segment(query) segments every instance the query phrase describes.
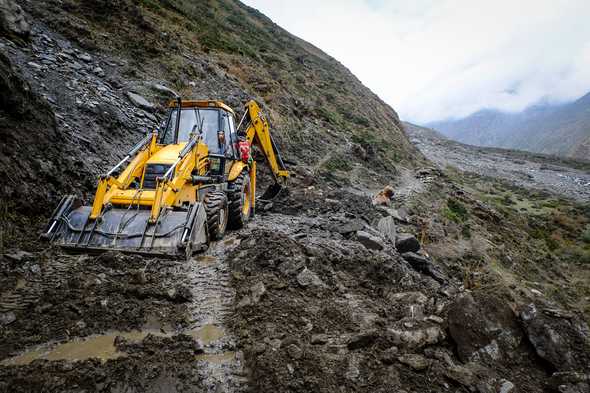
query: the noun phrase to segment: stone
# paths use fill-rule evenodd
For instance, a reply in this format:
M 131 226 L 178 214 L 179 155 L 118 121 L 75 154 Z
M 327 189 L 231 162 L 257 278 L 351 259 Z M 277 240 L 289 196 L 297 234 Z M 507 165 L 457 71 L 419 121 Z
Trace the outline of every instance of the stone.
M 391 293 L 387 295 L 388 300 L 395 303 L 412 304 L 416 304 L 425 305 L 429 299 L 423 293 L 415 291 L 417 292 L 411 292 Z
M 420 244 L 416 237 L 410 234 L 401 233 L 396 236 L 395 246 L 397 250 L 401 253 L 412 252 L 416 252 L 420 250 Z
M 538 355 L 553 365 L 557 371 L 576 371 L 585 369 L 590 363 L 590 330 L 587 324 L 580 318 L 564 311 L 560 313 L 554 309 L 540 309 L 536 304 L 532 303 L 524 307 L 520 312 L 520 318 L 526 334 Z M 561 317 L 565 315 L 570 317 Z
M 444 319 L 438 316 L 434 315 L 431 315 L 427 317 L 426 320 L 432 322 L 439 324 L 442 324 L 444 321 Z
M 303 351 L 298 345 L 294 344 L 289 344 L 287 347 L 287 352 L 291 358 L 295 359 L 299 359 L 302 357 L 303 353 Z
M 389 240 L 393 244 L 395 244 L 396 238 L 396 226 L 394 218 L 390 216 L 384 217 L 380 219 L 377 225 L 379 232 L 383 235 L 385 239 Z
M 104 70 L 100 67 L 96 67 L 93 69 L 93 73 L 98 76 L 101 77 L 105 77 L 106 74 L 105 74 Z
M 331 231 L 339 233 L 343 235 L 347 235 L 364 229 L 365 223 L 361 220 L 354 220 L 350 221 L 331 226 Z
M 476 381 L 476 377 L 472 371 L 468 367 L 460 365 L 454 365 L 454 364 L 445 369 L 444 373 L 446 377 L 454 381 L 455 381 L 464 386 L 472 386 Z
M 15 312 L 9 311 L 11 312 L 1 313 L 0 314 L 0 325 L 8 325 L 16 321 L 16 315 L 13 313 Z
M 326 344 L 329 340 L 327 335 L 325 334 L 313 334 L 311 337 L 311 344 L 316 345 L 321 345 Z
M 431 345 L 436 344 L 445 339 L 445 335 L 442 329 L 438 326 L 426 326 L 426 327 L 406 329 L 396 328 L 389 328 L 387 331 L 394 344 L 410 349 L 414 349 L 423 347 L 427 345 Z
M 430 361 L 423 356 L 418 354 L 404 354 L 406 355 L 399 356 L 398 359 L 399 362 L 408 366 L 417 371 L 425 370 L 429 367 Z
M 87 63 L 88 63 L 92 62 L 92 58 L 88 53 L 84 53 L 82 54 L 78 54 L 77 57 L 79 59 Z
M 0 31 L 10 36 L 14 36 L 25 39 L 29 39 L 31 32 L 31 28 L 25 17 L 25 13 L 15 0 L 0 0 Z
M 156 83 L 154 83 L 149 86 L 153 89 L 153 90 L 161 94 L 170 98 L 174 98 L 178 95 L 175 91 L 163 85 Z
M 155 110 L 155 106 L 149 102 L 143 97 L 139 95 L 132 92 L 127 92 L 127 95 L 131 103 L 137 107 L 148 111 L 152 112 Z
M 356 235 L 358 240 L 365 248 L 373 250 L 381 250 L 385 247 L 382 242 L 378 237 L 374 236 L 369 233 L 365 231 L 358 231 Z
M 586 393 L 590 391 L 590 374 L 588 373 L 570 371 L 568 372 L 556 372 L 552 374 L 549 383 L 553 390 L 564 393 Z
M 464 362 L 481 360 L 485 363 L 495 363 L 510 359 L 517 354 L 517 350 L 524 338 L 523 334 L 515 314 L 506 302 L 496 296 L 479 292 L 474 294 L 468 293 L 458 296 L 449 308 L 448 316 L 449 334 L 456 344 L 458 357 Z
M 266 288 L 263 282 L 260 281 L 254 285 L 250 288 L 252 302 L 255 304 L 260 302 L 261 298 L 266 294 Z
M 21 261 L 29 259 L 33 257 L 33 254 L 22 250 L 18 250 L 18 251 L 11 253 L 4 254 L 4 257 L 12 261 L 17 262 L 21 262 Z
M 321 279 L 312 271 L 306 267 L 298 274 L 296 279 L 300 286 L 305 287 L 322 287 L 325 285 Z
M 507 380 L 504 379 L 500 381 L 499 393 L 509 393 L 515 390 L 515 385 L 511 382 Z
M 397 347 L 393 346 L 381 352 L 379 356 L 380 361 L 385 364 L 393 364 L 397 358 L 398 353 L 399 351 Z
M 378 336 L 375 331 L 366 331 L 368 332 L 363 332 L 353 335 L 348 341 L 347 346 L 349 350 L 354 350 L 370 346 L 376 340 Z
M 441 284 L 447 281 L 445 276 L 427 257 L 417 254 L 413 252 L 407 252 L 402 254 L 402 258 L 407 262 L 408 262 L 413 269 L 423 274 L 425 274 L 431 277 Z
M 244 296 L 238 303 L 236 307 L 239 309 L 250 306 L 252 303 L 250 296 Z

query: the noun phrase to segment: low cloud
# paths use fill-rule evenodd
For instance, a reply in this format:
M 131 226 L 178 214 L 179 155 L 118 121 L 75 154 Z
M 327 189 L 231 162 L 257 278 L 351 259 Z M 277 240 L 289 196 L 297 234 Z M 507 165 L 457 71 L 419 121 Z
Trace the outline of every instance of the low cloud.
M 483 108 L 493 108 L 509 111 L 518 111 L 541 100 L 558 102 L 572 100 L 590 91 L 590 24 L 586 21 L 590 12 L 590 2 L 583 0 L 505 0 L 493 1 L 429 0 L 401 1 L 373 0 L 300 0 L 296 2 L 269 0 L 245 0 L 246 4 L 255 7 L 292 33 L 316 45 L 343 63 L 366 85 L 397 110 L 402 118 L 417 122 L 425 122 L 464 116 Z

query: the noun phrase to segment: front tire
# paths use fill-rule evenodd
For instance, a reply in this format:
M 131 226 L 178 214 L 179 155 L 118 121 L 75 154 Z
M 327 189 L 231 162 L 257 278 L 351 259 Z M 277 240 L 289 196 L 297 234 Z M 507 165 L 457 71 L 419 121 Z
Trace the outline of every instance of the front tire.
M 207 225 L 209 240 L 219 240 L 223 238 L 225 234 L 228 222 L 228 202 L 225 193 L 218 191 L 210 191 L 205 195 L 204 202 L 205 210 L 207 217 Z
M 229 226 L 233 229 L 240 229 L 249 221 L 252 211 L 251 194 L 250 179 L 249 174 L 244 170 L 231 184 L 231 189 L 228 193 L 229 205 Z

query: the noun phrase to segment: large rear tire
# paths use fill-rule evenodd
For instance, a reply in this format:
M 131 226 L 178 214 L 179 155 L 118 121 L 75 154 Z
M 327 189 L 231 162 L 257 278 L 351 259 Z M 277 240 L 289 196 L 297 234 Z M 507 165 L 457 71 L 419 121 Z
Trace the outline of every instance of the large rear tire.
M 230 190 L 228 191 L 229 207 L 229 220 L 228 225 L 233 229 L 240 229 L 249 221 L 252 211 L 250 180 L 249 175 L 247 171 L 243 171 L 234 181 L 230 183 Z
M 225 193 L 220 191 L 210 191 L 205 195 L 204 202 L 205 210 L 207 217 L 207 225 L 209 240 L 219 240 L 223 238 L 225 234 L 228 222 L 228 202 Z

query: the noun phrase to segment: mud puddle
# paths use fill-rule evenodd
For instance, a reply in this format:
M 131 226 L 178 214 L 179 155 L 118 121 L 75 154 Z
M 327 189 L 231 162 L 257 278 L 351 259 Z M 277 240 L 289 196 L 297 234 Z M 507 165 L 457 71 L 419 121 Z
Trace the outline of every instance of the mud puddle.
M 114 344 L 117 337 L 122 337 L 128 340 L 138 342 L 146 338 L 148 334 L 163 337 L 172 337 L 176 334 L 165 332 L 161 329 L 146 329 L 146 330 L 126 332 L 116 331 L 61 343 L 48 343 L 26 351 L 19 355 L 3 360 L 0 364 L 4 366 L 15 365 L 26 365 L 38 359 L 53 361 L 63 360 L 73 362 L 96 358 L 104 362 L 108 360 L 126 356 L 124 352 L 119 351 Z M 204 345 L 211 345 L 225 336 L 225 332 L 217 326 L 207 324 L 200 328 L 180 333 L 189 335 Z M 221 363 L 232 356 L 222 353 L 204 355 L 196 360 L 203 360 Z
M 46 344 L 25 352 L 23 354 L 3 360 L 0 364 L 4 366 L 11 365 L 26 365 L 38 359 L 53 361 L 64 360 L 73 362 L 95 358 L 102 360 L 103 362 L 125 356 L 125 353 L 118 351 L 114 344 L 116 337 L 120 336 L 126 339 L 134 341 L 140 341 L 150 334 L 162 336 L 167 335 L 156 330 L 152 331 L 114 332 L 102 335 L 96 335 L 83 339 L 79 339 L 59 344 Z

